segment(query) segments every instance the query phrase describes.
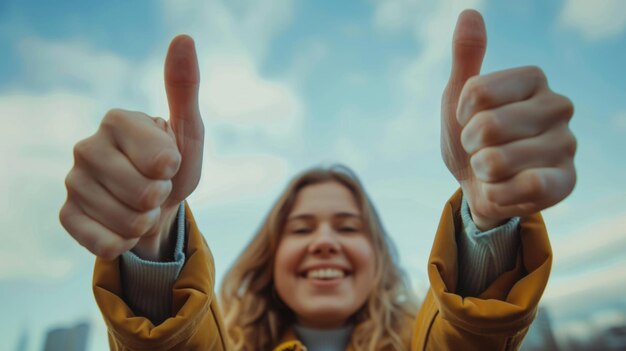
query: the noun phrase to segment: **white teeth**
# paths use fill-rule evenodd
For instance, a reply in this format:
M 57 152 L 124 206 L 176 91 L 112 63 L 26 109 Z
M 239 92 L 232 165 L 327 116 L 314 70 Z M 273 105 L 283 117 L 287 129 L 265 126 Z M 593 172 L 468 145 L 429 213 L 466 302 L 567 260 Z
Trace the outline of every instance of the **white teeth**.
M 312 279 L 328 279 L 343 278 L 345 275 L 343 271 L 339 269 L 330 268 L 327 268 L 323 269 L 319 269 L 311 270 L 307 272 L 307 278 Z

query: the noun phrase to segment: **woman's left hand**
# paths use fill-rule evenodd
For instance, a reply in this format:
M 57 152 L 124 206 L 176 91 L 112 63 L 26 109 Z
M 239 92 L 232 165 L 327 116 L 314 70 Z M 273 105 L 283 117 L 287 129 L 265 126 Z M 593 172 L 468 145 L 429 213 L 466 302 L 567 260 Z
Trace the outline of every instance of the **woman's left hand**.
M 497 226 L 514 216 L 524 216 L 543 210 L 561 201 L 571 193 L 576 182 L 576 173 L 573 161 L 576 149 L 576 141 L 568 125 L 573 113 L 573 106 L 569 99 L 550 90 L 545 76 L 541 69 L 536 67 L 521 67 L 479 76 L 483 57 L 486 49 L 486 36 L 483 19 L 478 12 L 469 10 L 462 13 L 459 17 L 453 40 L 453 60 L 451 77 L 442 97 L 442 130 L 441 141 L 442 155 L 447 166 L 459 182 L 469 205 L 473 219 L 479 229 L 484 230 Z

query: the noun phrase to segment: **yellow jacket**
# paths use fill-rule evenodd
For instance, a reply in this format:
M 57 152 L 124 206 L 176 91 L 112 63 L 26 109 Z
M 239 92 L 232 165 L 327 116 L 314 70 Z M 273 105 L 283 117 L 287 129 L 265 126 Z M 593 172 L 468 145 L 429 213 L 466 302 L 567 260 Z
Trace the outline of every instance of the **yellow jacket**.
M 461 192 L 457 191 L 446 204 L 435 237 L 428 264 L 430 287 L 417 315 L 411 350 L 517 350 L 536 313 L 537 306 L 549 277 L 552 259 L 552 254 L 545 226 L 539 214 L 523 218 L 520 224 L 520 247 L 515 268 L 502 274 L 478 297 L 461 297 L 455 293 L 457 282 L 457 253 L 455 236 L 461 222 L 458 215 L 461 201 Z M 186 262 L 173 287 L 172 316 L 156 327 L 145 317 L 135 316 L 123 299 L 119 265 L 119 260 L 108 261 L 98 258 L 95 265 L 93 280 L 94 295 L 107 326 L 111 350 L 229 350 L 224 327 L 214 291 L 215 277 L 213 257 L 187 206 L 186 215 L 189 221 L 189 235 L 186 245 Z M 290 351 L 305 350 L 291 331 L 273 351 Z

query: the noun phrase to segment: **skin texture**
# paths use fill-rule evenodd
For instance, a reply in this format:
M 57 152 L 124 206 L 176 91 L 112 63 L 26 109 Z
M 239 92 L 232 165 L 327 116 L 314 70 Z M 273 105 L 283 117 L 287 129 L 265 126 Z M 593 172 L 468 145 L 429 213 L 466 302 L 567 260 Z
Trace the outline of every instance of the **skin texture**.
M 289 215 L 275 256 L 274 277 L 276 291 L 284 303 L 295 313 L 300 324 L 315 328 L 334 328 L 344 325 L 347 321 L 365 302 L 373 288 L 375 272 L 375 255 L 373 246 L 366 232 L 353 196 L 347 188 L 335 181 L 306 186 L 298 193 L 294 207 Z M 339 267 L 351 272 L 335 286 L 317 286 L 302 275 L 310 267 L 327 267 L 329 266 Z

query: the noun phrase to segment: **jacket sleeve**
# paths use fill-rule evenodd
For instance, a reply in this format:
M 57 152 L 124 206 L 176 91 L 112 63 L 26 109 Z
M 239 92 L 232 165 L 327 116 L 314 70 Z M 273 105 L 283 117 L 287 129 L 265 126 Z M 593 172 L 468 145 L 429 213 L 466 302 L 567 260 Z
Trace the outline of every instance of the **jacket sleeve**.
M 501 274 L 477 297 L 463 297 L 457 293 L 458 273 L 457 246 L 457 234 L 461 225 L 459 214 L 462 194 L 459 189 L 446 204 L 435 237 L 428 264 L 430 288 L 418 312 L 412 343 L 412 350 L 517 350 L 536 314 L 538 304 L 548 280 L 552 261 L 552 254 L 545 226 L 539 213 L 520 219 L 520 247 L 518 251 L 514 268 Z
M 185 204 L 181 201 L 175 222 L 171 229 L 170 235 L 175 239 L 175 243 L 173 255 L 161 261 L 155 261 L 145 260 L 138 256 L 131 250 L 120 255 L 119 266 L 121 272 L 122 296 L 127 304 L 135 314 L 146 317 L 155 325 L 160 324 L 171 316 L 172 288 L 185 262 L 185 240 L 187 231 L 185 227 Z M 147 290 L 151 293 L 146 294 Z
M 147 317 L 135 315 L 129 306 L 124 302 L 119 262 L 119 258 L 108 262 L 100 258 L 96 259 L 93 278 L 93 291 L 108 330 L 110 349 L 115 351 L 148 350 L 201 350 L 222 351 L 228 349 L 225 330 L 214 292 L 215 275 L 213 258 L 207 244 L 198 229 L 189 207 L 185 205 L 188 233 L 185 251 L 187 259 L 172 289 L 171 317 L 156 326 Z

